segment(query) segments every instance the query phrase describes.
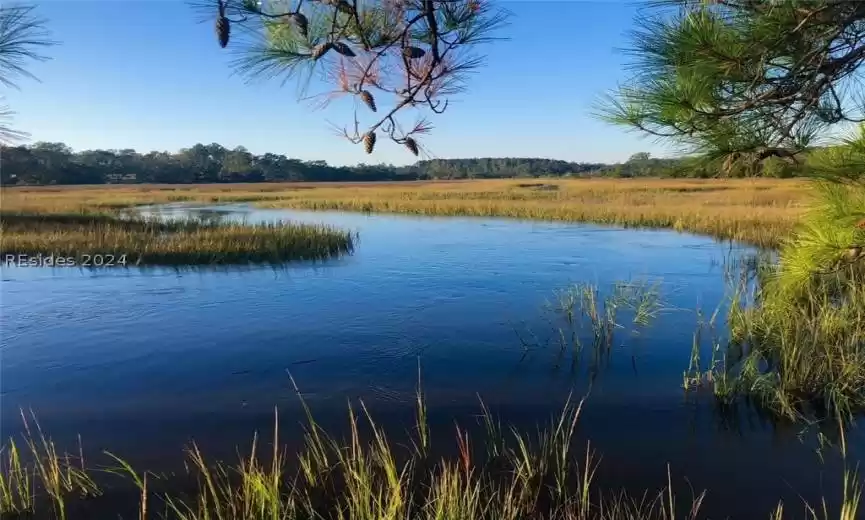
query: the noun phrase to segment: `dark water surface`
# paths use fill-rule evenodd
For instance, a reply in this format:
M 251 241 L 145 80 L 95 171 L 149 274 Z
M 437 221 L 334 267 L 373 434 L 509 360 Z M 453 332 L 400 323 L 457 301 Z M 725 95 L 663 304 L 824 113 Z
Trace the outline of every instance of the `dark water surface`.
M 169 467 L 183 459 L 181 450 L 192 438 L 215 454 L 228 457 L 251 440 L 253 430 L 270 430 L 276 405 L 283 423 L 296 424 L 302 416 L 285 370 L 291 372 L 322 423 L 345 426 L 347 399 L 363 398 L 380 422 L 396 432 L 404 430 L 411 418 L 419 358 L 436 443 L 452 446 L 454 419 L 470 424 L 479 410 L 477 394 L 504 420 L 529 429 L 556 410 L 570 390 L 581 396 L 588 388 L 590 368 L 586 362 L 574 368 L 556 345 L 525 347 L 526 338 L 552 335 L 543 306 L 556 291 L 576 282 L 596 283 L 603 292 L 618 280 L 658 280 L 668 310 L 637 338 L 622 338 L 593 383 L 578 433 L 604 456 L 598 479 L 607 486 L 655 489 L 665 484 L 668 463 L 675 482 L 709 492 L 705 507 L 714 516 L 761 517 L 781 498 L 798 510 L 799 499 L 837 493 L 841 470 L 836 460 L 818 463 L 813 433 L 800 426 L 778 426 L 745 412 L 737 424 L 723 423 L 707 399 L 686 399 L 681 388 L 683 371 L 687 368 L 698 306 L 710 314 L 726 296 L 723 264 L 752 251 L 686 234 L 492 219 L 437 218 L 255 210 L 235 205 L 231 217 L 251 220 L 292 219 L 329 223 L 361 233 L 355 255 L 330 262 L 271 269 L 173 271 L 169 269 L 89 271 L 74 269 L 4 268 L 2 274 L 2 372 L 2 432 L 5 437 L 20 431 L 19 408 L 33 408 L 45 430 L 61 443 L 71 443 L 80 432 L 86 448 L 110 450 L 147 467 Z M 853 448 L 861 445 L 860 433 L 852 432 Z

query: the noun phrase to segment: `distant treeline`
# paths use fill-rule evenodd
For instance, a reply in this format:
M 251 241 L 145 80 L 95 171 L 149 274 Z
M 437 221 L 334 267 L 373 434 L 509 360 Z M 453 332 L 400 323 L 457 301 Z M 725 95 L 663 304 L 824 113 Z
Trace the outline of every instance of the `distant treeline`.
M 91 150 L 75 152 L 65 144 L 40 142 L 30 146 L 6 147 L 0 151 L 0 181 L 4 185 L 92 184 L 115 183 L 208 183 L 231 182 L 330 181 L 386 181 L 440 179 L 536 177 L 543 176 L 604 176 L 625 177 L 648 176 L 683 177 L 716 177 L 717 170 L 686 159 L 655 159 L 644 153 L 636 154 L 623 164 L 581 163 L 539 158 L 487 158 L 423 160 L 408 166 L 379 165 L 333 166 L 324 161 L 304 161 L 270 153 L 255 155 L 242 147 L 228 149 L 218 144 L 198 144 L 175 153 L 153 151 L 143 154 L 131 149 L 117 150 Z M 792 176 L 791 172 L 782 172 L 778 176 Z
M 737 178 L 750 177 L 790 178 L 802 175 L 805 171 L 808 153 L 803 154 L 797 162 L 773 156 L 756 162 L 741 161 L 726 165 L 722 159 L 711 159 L 696 156 L 677 158 L 653 158 L 647 153 L 638 153 L 631 156 L 626 162 L 604 167 L 598 173 L 603 176 L 624 178 L 639 177 L 692 178 L 707 178 L 730 177 Z

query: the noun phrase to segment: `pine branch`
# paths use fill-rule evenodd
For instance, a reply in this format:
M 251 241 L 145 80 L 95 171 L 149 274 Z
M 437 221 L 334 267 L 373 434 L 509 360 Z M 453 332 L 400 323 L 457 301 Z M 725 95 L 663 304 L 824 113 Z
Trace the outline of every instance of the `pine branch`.
M 865 51 L 865 2 L 826 0 L 807 2 L 758 2 L 746 0 L 701 1 L 693 0 L 660 0 L 641 13 L 637 30 L 632 35 L 632 79 L 600 104 L 598 114 L 608 121 L 687 146 L 691 151 L 738 152 L 756 160 L 799 153 L 835 124 L 865 121 L 865 106 L 842 93 L 861 83 Z M 675 5 L 679 12 L 672 16 L 655 16 L 658 8 L 668 9 Z
M 316 105 L 323 108 L 342 94 L 355 94 L 372 113 L 380 112 L 380 116 L 362 131 L 355 116 L 355 133 L 343 132 L 354 143 L 364 143 L 369 152 L 374 148 L 376 131 L 382 131 L 394 141 L 406 145 L 414 154 L 415 148 L 409 134 L 402 133 L 396 117 L 407 108 L 424 109 L 437 114 L 443 113 L 449 105 L 447 97 L 460 93 L 466 88 L 467 75 L 483 65 L 483 59 L 468 51 L 478 45 L 498 39 L 492 34 L 506 24 L 507 14 L 484 0 L 307 0 L 292 7 L 292 2 L 277 0 L 259 2 L 241 0 L 195 0 L 194 7 L 204 14 L 223 17 L 217 24 L 221 43 L 231 34 L 231 46 L 241 50 L 233 64 L 236 72 L 250 80 L 282 77 L 284 83 L 301 72 L 326 71 L 323 78 L 335 87 Z M 367 85 L 397 101 L 389 108 L 380 111 L 382 103 L 374 98 Z
M 17 79 L 22 78 L 37 80 L 35 76 L 27 70 L 26 65 L 34 61 L 44 61 L 49 59 L 40 52 L 44 49 L 57 43 L 49 39 L 49 34 L 44 28 L 45 21 L 34 16 L 34 7 L 27 5 L 19 5 L 10 7 L 0 7 L 0 84 L 12 88 L 18 88 Z

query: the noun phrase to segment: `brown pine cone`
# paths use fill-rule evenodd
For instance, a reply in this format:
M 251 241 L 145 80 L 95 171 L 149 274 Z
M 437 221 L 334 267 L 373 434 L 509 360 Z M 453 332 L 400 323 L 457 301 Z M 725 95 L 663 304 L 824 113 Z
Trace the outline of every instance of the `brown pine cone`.
M 411 137 L 406 137 L 404 145 L 414 154 L 412 155 L 418 156 L 419 154 L 419 149 L 417 144 L 415 140 Z
M 376 106 L 375 101 L 372 95 L 369 91 L 363 90 L 365 91 L 361 91 L 359 95 L 361 99 L 374 113 L 378 110 Z
M 369 132 L 364 135 L 363 139 L 364 149 L 367 154 L 371 154 L 373 152 L 376 141 L 376 134 L 373 132 Z

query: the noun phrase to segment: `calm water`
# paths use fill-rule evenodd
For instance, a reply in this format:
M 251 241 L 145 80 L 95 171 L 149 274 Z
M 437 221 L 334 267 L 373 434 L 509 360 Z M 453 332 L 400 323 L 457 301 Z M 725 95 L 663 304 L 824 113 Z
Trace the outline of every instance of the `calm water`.
M 675 480 L 708 491 L 707 512 L 749 518 L 770 509 L 782 495 L 791 506 L 835 490 L 841 472 L 832 460 L 821 466 L 814 452 L 813 435 L 799 427 L 779 427 L 746 412 L 737 425 L 722 422 L 707 399 L 685 399 L 681 388 L 699 307 L 710 314 L 725 297 L 724 264 L 751 251 L 704 238 L 674 233 L 490 219 L 432 218 L 254 210 L 236 205 L 229 217 L 251 220 L 292 219 L 328 223 L 358 231 L 361 238 L 354 256 L 315 265 L 214 271 L 4 268 L 2 275 L 2 434 L 15 434 L 20 427 L 19 407 L 36 410 L 43 427 L 61 442 L 71 442 L 79 432 L 87 448 L 111 450 L 150 468 L 178 463 L 183 446 L 192 438 L 216 454 L 231 456 L 238 444 L 247 445 L 253 431 L 270 429 L 275 405 L 285 423 L 302 420 L 286 371 L 290 371 L 322 423 L 344 426 L 347 399 L 363 398 L 380 421 L 399 432 L 410 421 L 419 360 L 434 429 L 443 433 L 442 444 L 452 444 L 453 419 L 470 424 L 478 410 L 477 393 L 505 421 L 528 427 L 557 409 L 569 392 L 586 393 L 591 371 L 586 363 L 574 367 L 555 345 L 525 347 L 533 336 L 542 341 L 553 333 L 543 306 L 557 291 L 577 282 L 595 283 L 604 291 L 619 280 L 657 280 L 668 310 L 636 338 L 622 338 L 593 383 L 579 432 L 604 456 L 599 479 L 614 487 L 657 488 L 665 483 L 668 462 Z M 853 446 L 862 444 L 854 431 Z

